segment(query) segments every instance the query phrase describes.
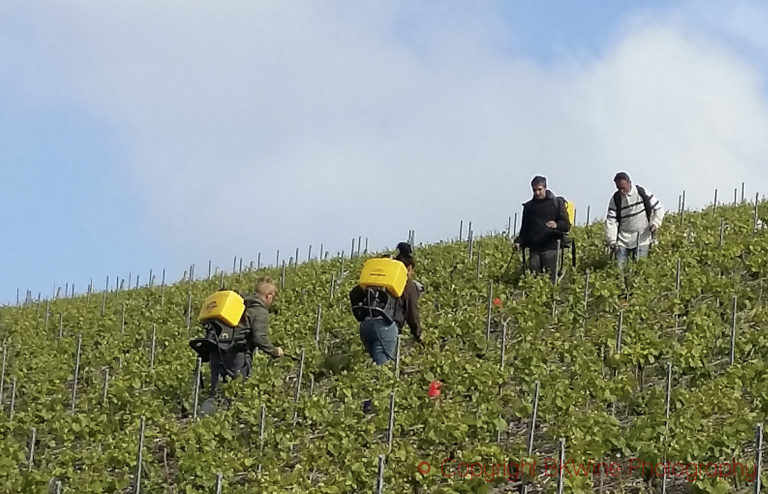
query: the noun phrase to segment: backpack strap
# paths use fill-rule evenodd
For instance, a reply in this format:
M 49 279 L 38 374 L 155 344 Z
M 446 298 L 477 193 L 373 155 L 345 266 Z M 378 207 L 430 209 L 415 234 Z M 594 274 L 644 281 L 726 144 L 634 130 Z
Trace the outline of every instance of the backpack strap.
M 616 210 L 616 219 L 617 223 L 621 223 L 621 192 L 617 190 L 614 194 L 613 196 L 613 200 L 614 206 Z
M 651 217 L 652 211 L 652 207 L 650 203 L 650 199 L 644 188 L 638 185 L 636 187 L 641 198 L 644 204 L 646 216 L 649 222 Z

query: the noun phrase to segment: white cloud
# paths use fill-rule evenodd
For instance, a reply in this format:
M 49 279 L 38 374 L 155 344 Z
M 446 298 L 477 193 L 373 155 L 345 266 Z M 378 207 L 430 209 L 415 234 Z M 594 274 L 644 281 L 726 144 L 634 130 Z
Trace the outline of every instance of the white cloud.
M 668 15 L 646 12 L 617 36 L 614 45 L 596 53 L 539 65 L 535 59 L 512 58 L 499 48 L 505 29 L 491 7 L 401 3 L 308 3 L 232 1 L 226 4 L 137 2 L 99 7 L 90 2 L 53 6 L 34 12 L 6 7 L 0 27 L 0 65 L 13 72 L 21 92 L 42 106 L 68 100 L 112 123 L 152 209 L 159 241 L 173 246 L 181 259 L 230 258 L 234 253 L 255 258 L 255 250 L 287 252 L 311 242 L 348 250 L 348 239 L 362 233 L 378 245 L 393 245 L 414 227 L 420 240 L 455 235 L 459 218 L 473 219 L 480 228 L 500 228 L 527 196 L 531 175 L 545 173 L 555 191 L 575 199 L 581 214 L 589 203 L 593 217 L 601 216 L 612 190 L 611 175 L 622 168 L 658 194 L 673 210 L 679 190 L 687 189 L 689 202 L 699 207 L 709 201 L 716 186 L 726 198 L 743 179 L 752 191 L 768 189 L 764 164 L 768 158 L 768 105 L 761 85 L 765 67 L 757 67 L 705 29 L 685 23 L 693 7 Z M 10 19 L 19 30 L 35 28 L 32 36 L 4 28 Z M 752 40 L 749 28 L 738 31 Z

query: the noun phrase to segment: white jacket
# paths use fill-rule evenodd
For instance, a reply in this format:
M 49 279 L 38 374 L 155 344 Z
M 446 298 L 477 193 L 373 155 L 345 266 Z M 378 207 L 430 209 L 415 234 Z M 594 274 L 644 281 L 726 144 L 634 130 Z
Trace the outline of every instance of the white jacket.
M 616 207 L 612 195 L 609 202 L 605 228 L 606 241 L 609 245 L 614 242 L 622 247 L 630 249 L 651 243 L 652 237 L 650 229 L 651 223 L 657 228 L 661 226 L 665 212 L 660 202 L 648 189 L 644 188 L 651 206 L 650 222 L 646 214 L 644 203 L 634 183 L 628 194 L 621 193 L 621 218 L 620 225 L 616 220 Z

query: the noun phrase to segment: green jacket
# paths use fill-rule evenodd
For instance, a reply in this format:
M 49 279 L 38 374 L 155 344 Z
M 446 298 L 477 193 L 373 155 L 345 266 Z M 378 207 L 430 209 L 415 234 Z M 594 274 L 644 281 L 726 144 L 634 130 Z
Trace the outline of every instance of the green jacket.
M 269 320 L 269 312 L 261 297 L 257 294 L 248 294 L 243 296 L 246 308 L 244 316 L 244 324 L 251 329 L 249 346 L 251 349 L 258 348 L 273 357 L 278 357 L 278 352 L 276 347 L 270 343 L 267 331 Z

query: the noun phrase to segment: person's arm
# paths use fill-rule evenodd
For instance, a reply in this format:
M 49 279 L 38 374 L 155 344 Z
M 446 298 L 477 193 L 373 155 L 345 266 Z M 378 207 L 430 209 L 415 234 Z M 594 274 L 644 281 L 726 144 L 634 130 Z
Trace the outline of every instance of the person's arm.
M 283 355 L 282 349 L 273 345 L 270 341 L 267 332 L 269 317 L 267 309 L 262 307 L 256 307 L 248 310 L 250 311 L 251 342 L 253 347 L 259 349 L 275 358 Z
M 422 341 L 422 331 L 419 312 L 418 301 L 420 294 L 418 288 L 411 279 L 407 283 L 402 297 L 405 320 L 409 327 L 415 339 L 420 342 Z
M 617 213 L 616 206 L 612 197 L 609 202 L 605 226 L 605 237 L 607 245 L 613 245 L 617 243 L 618 230 Z

